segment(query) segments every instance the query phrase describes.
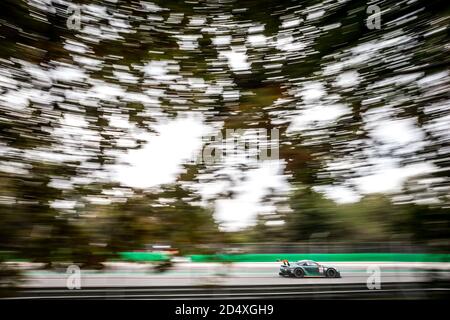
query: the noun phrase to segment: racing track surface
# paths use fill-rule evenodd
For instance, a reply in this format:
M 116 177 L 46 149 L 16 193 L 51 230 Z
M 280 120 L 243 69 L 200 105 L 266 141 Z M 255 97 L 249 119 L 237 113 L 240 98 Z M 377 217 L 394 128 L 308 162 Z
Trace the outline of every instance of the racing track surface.
M 184 263 L 175 263 L 173 268 L 162 273 L 155 272 L 151 266 L 143 264 L 110 263 L 104 271 L 81 270 L 81 288 L 94 287 L 139 287 L 190 286 L 218 285 L 229 286 L 290 285 L 326 285 L 357 284 L 366 285 L 368 277 L 372 275 L 374 268 L 379 268 L 381 284 L 388 283 L 424 282 L 429 280 L 429 270 L 434 269 L 441 276 L 448 278 L 450 274 L 450 263 L 430 263 L 426 264 L 414 263 L 326 263 L 328 265 L 337 267 L 341 272 L 342 278 L 331 279 L 325 278 L 285 278 L 278 275 L 279 263 L 235 263 L 229 266 L 213 263 Z M 63 268 L 60 272 L 37 270 L 26 271 L 27 280 L 22 286 L 30 288 L 48 287 L 57 288 L 66 288 L 68 275 Z
M 105 299 L 162 300 L 187 300 L 206 299 L 217 300 L 240 299 L 368 299 L 448 299 L 450 295 L 450 288 L 448 283 L 408 282 L 400 283 L 384 283 L 380 289 L 370 290 L 364 285 L 360 284 L 310 284 L 270 285 L 248 286 L 244 285 L 236 286 L 205 286 L 159 287 L 155 286 L 149 287 L 91 287 L 78 290 L 70 290 L 63 288 L 23 288 L 7 299 L 83 299 Z
M 126 263 L 109 263 L 103 271 L 81 270 L 81 288 L 70 290 L 67 285 L 71 275 L 66 273 L 66 269 L 62 268 L 58 271 L 35 270 L 36 265 L 21 265 L 27 279 L 19 290 L 11 292 L 5 299 L 158 299 L 180 300 L 213 299 L 219 300 L 230 299 L 379 299 L 428 299 L 433 298 L 446 299 L 450 298 L 450 263 L 326 263 L 341 270 L 342 278 L 329 279 L 325 278 L 285 278 L 278 275 L 279 263 L 236 263 L 227 266 L 222 264 L 177 262 L 169 271 L 157 273 L 150 265 Z M 381 288 L 369 291 L 367 280 L 377 266 L 380 272 Z

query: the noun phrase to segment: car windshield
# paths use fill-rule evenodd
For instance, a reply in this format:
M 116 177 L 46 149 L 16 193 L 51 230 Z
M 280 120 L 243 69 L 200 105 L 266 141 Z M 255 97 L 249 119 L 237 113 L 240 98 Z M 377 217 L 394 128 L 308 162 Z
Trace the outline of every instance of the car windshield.
M 297 262 L 298 265 L 307 266 L 316 266 L 319 264 L 313 261 L 305 260 L 301 260 Z

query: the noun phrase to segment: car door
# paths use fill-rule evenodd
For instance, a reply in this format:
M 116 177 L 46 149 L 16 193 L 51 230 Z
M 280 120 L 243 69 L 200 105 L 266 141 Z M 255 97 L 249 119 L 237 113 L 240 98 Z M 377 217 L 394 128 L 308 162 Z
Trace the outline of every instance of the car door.
M 311 262 L 306 262 L 304 268 L 307 274 L 307 275 L 312 276 L 316 276 L 320 275 L 319 269 L 319 265 L 317 263 L 310 261 Z

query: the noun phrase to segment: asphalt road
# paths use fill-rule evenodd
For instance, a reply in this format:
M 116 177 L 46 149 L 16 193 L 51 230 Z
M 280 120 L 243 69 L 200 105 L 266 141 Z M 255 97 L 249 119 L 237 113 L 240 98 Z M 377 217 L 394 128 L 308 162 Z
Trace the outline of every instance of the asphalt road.
M 64 288 L 23 288 L 13 293 L 5 299 L 108 299 L 159 300 L 186 300 L 209 299 L 215 300 L 244 299 L 373 299 L 448 299 L 450 295 L 450 286 L 446 283 L 408 282 L 400 283 L 384 283 L 381 288 L 371 289 L 362 284 L 314 284 L 264 285 L 248 286 L 244 285 L 234 286 L 185 286 L 171 287 L 167 286 L 159 287 L 155 286 L 147 287 L 90 287 L 77 290 L 71 290 Z
M 278 275 L 279 263 L 236 263 L 229 265 L 210 263 L 190 263 L 180 260 L 169 270 L 162 273 L 156 272 L 152 265 L 131 263 L 108 263 L 103 271 L 80 270 L 80 278 L 77 274 L 67 273 L 66 267 L 51 271 L 36 269 L 37 265 L 23 264 L 17 266 L 25 272 L 26 280 L 18 290 L 12 292 L 5 299 L 164 299 L 175 300 L 218 299 L 340 299 L 447 299 L 450 295 L 450 264 L 436 263 L 326 263 L 341 270 L 342 278 L 285 278 Z M 379 270 L 380 287 L 369 288 L 367 283 L 374 270 Z M 430 274 L 438 275 L 436 279 L 431 282 Z M 77 283 L 81 284 L 79 288 L 68 288 Z
M 229 266 L 210 263 L 178 263 L 171 269 L 162 273 L 158 273 L 150 265 L 132 264 L 117 264 L 109 264 L 106 269 L 101 271 L 81 270 L 81 287 L 146 287 L 216 285 L 232 286 L 249 285 L 255 286 L 260 285 L 274 285 L 349 284 L 366 284 L 369 278 L 373 273 L 373 268 L 379 267 L 381 284 L 388 283 L 422 282 L 428 280 L 429 268 L 440 269 L 439 274 L 449 277 L 450 271 L 448 264 L 425 265 L 421 264 L 352 263 L 326 264 L 336 266 L 341 272 L 342 278 L 331 279 L 325 278 L 285 278 L 278 275 L 279 263 L 236 263 Z M 26 270 L 26 281 L 22 286 L 31 288 L 46 287 L 62 288 L 67 287 L 69 275 L 62 268 L 60 272 L 39 270 Z

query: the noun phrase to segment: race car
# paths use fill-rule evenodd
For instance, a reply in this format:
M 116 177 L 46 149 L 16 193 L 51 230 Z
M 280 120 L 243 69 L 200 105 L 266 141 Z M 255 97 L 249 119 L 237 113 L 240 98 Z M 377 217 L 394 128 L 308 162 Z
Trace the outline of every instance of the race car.
M 314 261 L 310 260 L 303 260 L 295 262 L 290 262 L 286 260 L 282 260 L 283 263 L 280 267 L 279 275 L 285 277 L 294 277 L 301 278 L 311 276 L 318 277 L 337 278 L 341 277 L 340 271 L 336 268 L 322 265 Z

